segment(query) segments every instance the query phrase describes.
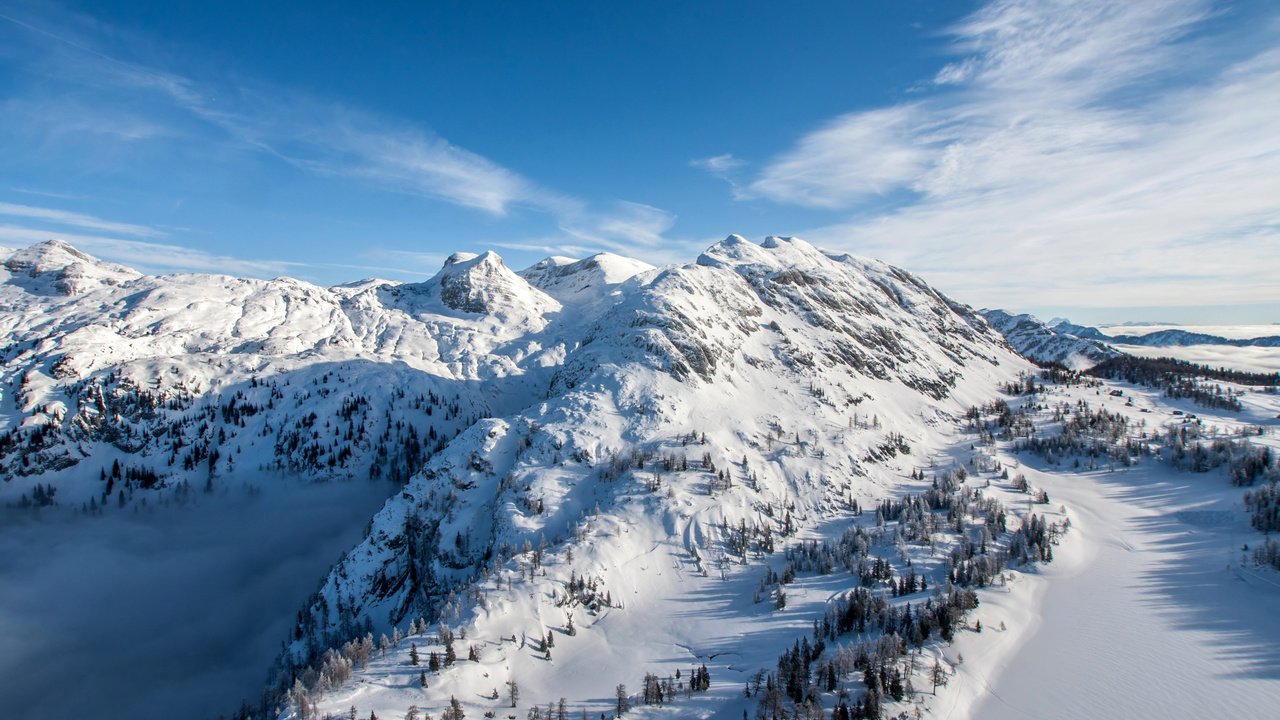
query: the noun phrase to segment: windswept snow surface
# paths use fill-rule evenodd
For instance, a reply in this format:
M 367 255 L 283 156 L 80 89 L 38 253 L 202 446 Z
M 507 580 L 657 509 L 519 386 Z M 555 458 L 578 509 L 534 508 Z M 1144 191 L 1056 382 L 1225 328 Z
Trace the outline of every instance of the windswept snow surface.
M 1280 575 L 1244 559 L 1241 546 L 1255 546 L 1263 537 L 1250 529 L 1241 501 L 1244 488 L 1232 487 L 1220 471 L 1199 474 L 1174 470 L 1161 460 L 1146 460 L 1127 470 L 1067 471 L 1021 455 L 1022 470 L 1033 484 L 1048 491 L 1054 505 L 1065 503 L 1072 521 L 1071 539 L 1060 547 L 1053 562 L 1012 590 L 1024 596 L 1009 604 L 1010 627 L 1023 626 L 1012 647 L 989 648 L 967 636 L 949 652 L 965 654 L 957 679 L 977 701 L 966 716 L 994 720 L 1105 718 L 1263 717 L 1275 712 L 1280 685 Z M 1261 424 L 1267 432 L 1255 441 L 1276 448 L 1280 397 L 1248 390 L 1243 414 L 1207 411 L 1188 402 L 1167 400 L 1149 389 L 1109 383 L 1135 402 L 1073 389 L 1048 400 L 1086 399 L 1160 428 L 1188 422 L 1172 412 L 1196 413 L 1202 425 L 1230 432 Z M 1001 600 L 993 597 L 985 603 L 988 611 Z
M 989 696 L 973 713 L 974 718 L 995 719 L 1107 717 L 1156 718 L 1187 717 L 1260 717 L 1273 710 L 1280 687 L 1280 617 L 1280 575 L 1241 565 L 1240 546 L 1257 541 L 1242 517 L 1220 496 L 1233 494 L 1220 487 L 1205 490 L 1204 484 L 1222 485 L 1219 477 L 1176 475 L 1164 469 L 1147 467 L 1124 473 L 1099 472 L 1058 477 L 1053 473 L 1032 473 L 1055 499 L 1072 507 L 1075 536 L 1043 572 L 1046 581 L 1030 638 L 1014 655 L 999 662 Z

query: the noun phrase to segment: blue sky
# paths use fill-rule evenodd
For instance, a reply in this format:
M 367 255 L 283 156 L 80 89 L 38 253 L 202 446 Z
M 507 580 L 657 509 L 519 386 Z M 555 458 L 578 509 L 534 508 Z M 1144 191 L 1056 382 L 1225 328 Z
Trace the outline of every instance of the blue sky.
M 1147 319 L 1189 322 L 1280 322 L 1280 11 L 1270 2 L 1030 0 L 1019 2 L 766 3 L 718 2 L 400 3 L 98 2 L 0 2 L 0 245 L 15 246 L 58 236 L 92 253 L 155 272 L 208 271 L 267 277 L 284 274 L 326 284 L 373 276 L 413 281 L 431 275 L 451 251 L 495 249 L 516 269 L 550 254 L 578 256 L 606 250 L 661 263 L 687 261 L 727 233 L 797 235 L 826 248 L 877 257 L 915 271 L 963 302 L 1096 322 Z

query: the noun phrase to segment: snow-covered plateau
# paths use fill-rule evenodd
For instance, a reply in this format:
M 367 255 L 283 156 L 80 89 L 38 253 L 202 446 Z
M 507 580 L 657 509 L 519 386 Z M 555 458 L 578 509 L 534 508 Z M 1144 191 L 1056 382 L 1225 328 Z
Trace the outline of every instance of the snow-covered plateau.
M 1034 365 L 1012 350 L 1014 329 L 1080 367 L 1112 356 L 1108 345 L 1062 335 L 1024 315 L 990 321 L 899 268 L 778 237 L 756 244 L 732 235 L 687 264 L 658 268 L 607 253 L 581 260 L 553 257 L 515 273 L 495 254 L 454 254 L 430 281 L 408 284 L 369 280 L 326 289 L 288 278 L 265 281 L 206 275 L 147 276 L 52 241 L 12 252 L 0 271 L 0 458 L 4 584 L 22 591 L 0 593 L 0 673 L 0 701 L 14 717 L 494 718 L 532 720 L 632 718 L 1164 717 L 1266 708 L 1280 692 L 1278 549 L 1261 534 L 1280 527 L 1276 388 L 1229 383 L 1194 388 L 1215 410 L 1147 388 Z

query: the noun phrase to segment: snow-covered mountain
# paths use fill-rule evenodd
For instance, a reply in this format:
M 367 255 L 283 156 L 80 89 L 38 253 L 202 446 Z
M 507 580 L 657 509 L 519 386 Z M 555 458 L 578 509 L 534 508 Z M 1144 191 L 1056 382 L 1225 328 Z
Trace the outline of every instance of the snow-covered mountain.
M 1273 335 L 1249 338 L 1229 338 L 1218 335 L 1175 329 L 1166 329 L 1143 334 L 1132 334 L 1105 336 L 1109 342 L 1128 345 L 1139 345 L 1153 347 L 1179 347 L 1195 345 L 1219 345 L 1237 347 L 1265 347 L 1269 348 L 1280 347 L 1280 335 Z
M 104 286 L 113 286 L 140 277 L 140 273 L 125 267 L 105 262 L 81 252 L 63 241 L 51 240 L 18 250 L 6 252 L 7 258 L 4 262 L 4 268 L 9 274 L 9 282 L 20 286 L 29 293 L 36 294 L 73 296 Z
M 979 312 L 994 328 L 1000 332 L 1012 347 L 1025 357 L 1044 362 L 1055 362 L 1074 369 L 1088 367 L 1107 359 L 1124 354 L 1106 344 L 1106 338 L 1094 328 L 1085 328 L 1061 321 L 1051 326 L 1028 314 L 1015 315 L 999 309 L 985 309 Z
M 494 689 L 512 677 L 538 696 L 606 691 L 618 680 L 593 674 L 592 667 L 649 667 L 674 651 L 674 662 L 705 662 L 705 649 L 687 647 L 703 635 L 674 615 L 673 598 L 709 591 L 707 578 L 806 528 L 821 526 L 860 504 L 873 505 L 945 446 L 952 422 L 1028 367 L 981 318 L 937 293 L 911 274 L 876 261 L 826 253 L 800 240 L 771 237 L 759 246 L 735 235 L 710 248 L 693 263 L 641 274 L 620 290 L 622 299 L 591 323 L 551 379 L 545 398 L 511 415 L 480 420 L 442 450 L 374 518 L 367 537 L 339 563 L 301 615 L 280 678 L 296 677 L 295 663 L 318 663 L 321 653 L 369 630 L 378 633 L 426 618 L 461 629 L 481 653 L 501 656 L 442 676 L 437 700 L 487 682 L 478 675 L 501 671 Z M 565 663 L 550 663 L 543 636 L 566 629 L 572 638 L 558 641 L 581 648 Z M 521 274 L 545 287 L 575 265 L 551 260 Z M 392 688 L 363 690 L 359 704 L 407 705 L 410 699 Z M 343 709 L 349 693 L 328 700 Z
M 127 505 L 145 497 L 289 476 L 390 478 L 398 489 L 300 612 L 275 678 L 299 715 L 319 696 L 336 708 L 357 691 L 372 705 L 401 703 L 402 689 L 340 681 L 344 645 L 412 623 L 426 650 L 425 619 L 450 625 L 488 659 L 431 679 L 433 699 L 515 679 L 543 699 L 572 692 L 596 698 L 622 678 L 599 678 L 593 667 L 669 669 L 708 662 L 717 642 L 701 617 L 682 616 L 680 605 L 742 575 L 729 570 L 769 559 L 788 537 L 837 527 L 836 522 L 949 466 L 957 422 L 1030 367 L 982 317 L 905 271 L 879 262 L 825 251 L 794 238 L 769 238 L 759 245 L 733 235 L 686 264 L 659 269 L 607 253 L 578 261 L 552 257 L 516 274 L 494 253 L 453 255 L 433 279 L 409 285 L 370 280 L 326 289 L 287 278 L 264 281 L 205 275 L 147 276 L 95 260 L 56 242 L 11 256 L 0 279 L 0 321 L 9 343 L 0 356 L 4 419 L 0 443 L 1 496 L 9 503 Z M 742 632 L 765 622 L 780 650 L 807 630 L 784 614 L 773 620 L 747 604 Z M 913 566 L 946 576 L 945 564 L 903 547 L 878 582 L 901 583 Z M 552 663 L 545 639 L 554 629 L 571 655 Z M 956 622 L 964 595 L 927 606 Z M 967 543 L 972 517 L 958 515 L 948 543 Z M 781 604 L 786 595 L 775 579 L 760 585 Z
M 582 328 L 610 308 L 609 288 L 625 280 L 627 270 L 646 266 L 617 264 L 593 280 L 600 297 L 566 307 L 507 268 L 496 254 L 454 255 L 431 280 L 411 285 L 369 280 L 327 289 L 284 277 L 268 281 L 209 275 L 148 276 L 92 258 L 59 241 L 49 241 L 12 253 L 0 271 L 0 325 L 7 343 L 1 352 L 0 470 L 9 481 L 0 485 L 0 500 L 11 502 L 32 494 L 34 483 L 56 486 L 64 504 L 106 501 L 101 470 L 124 462 L 111 494 L 194 483 L 207 487 L 250 469 L 283 470 L 318 478 L 393 473 L 400 479 L 417 470 L 416 461 L 481 416 L 515 411 L 541 395 Z M 144 482 L 124 478 L 129 469 Z

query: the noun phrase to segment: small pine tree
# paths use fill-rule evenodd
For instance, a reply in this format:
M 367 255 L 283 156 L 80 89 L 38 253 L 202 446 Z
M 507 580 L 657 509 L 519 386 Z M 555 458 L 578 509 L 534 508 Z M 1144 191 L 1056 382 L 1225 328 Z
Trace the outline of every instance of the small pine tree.
M 409 654 L 410 662 L 412 666 L 419 666 L 420 660 L 418 649 L 416 647 L 416 643 L 412 643 Z
M 616 701 L 615 709 L 617 718 L 621 718 L 623 714 L 629 711 L 629 701 L 626 689 L 624 684 L 618 684 L 615 689 Z
M 948 681 L 948 677 L 946 669 L 939 662 L 935 660 L 931 672 L 931 680 L 933 684 L 933 691 L 936 696 L 937 687 L 947 685 Z

